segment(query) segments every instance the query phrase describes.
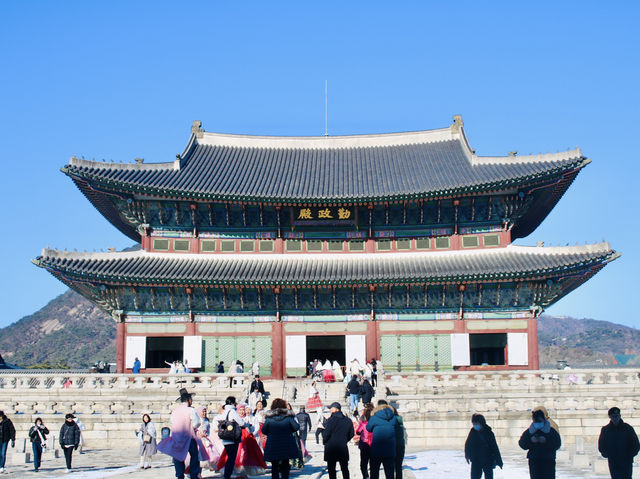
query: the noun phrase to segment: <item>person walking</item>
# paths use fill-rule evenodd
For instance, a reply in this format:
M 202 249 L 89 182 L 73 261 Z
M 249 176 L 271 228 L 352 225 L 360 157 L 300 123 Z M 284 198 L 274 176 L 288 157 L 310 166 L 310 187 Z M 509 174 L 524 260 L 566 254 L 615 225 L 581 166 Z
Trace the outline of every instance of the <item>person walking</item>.
M 179 390 L 180 397 L 175 401 L 181 403 L 171 412 L 170 419 L 171 435 L 160 442 L 157 446 L 157 450 L 172 457 L 175 471 L 175 475 L 177 479 L 185 479 L 185 461 L 188 453 L 190 457 L 189 467 L 190 469 L 189 474 L 192 479 L 197 478 L 200 472 L 200 464 L 198 450 L 198 446 L 196 440 L 196 431 L 200 425 L 200 418 L 192 406 L 194 393 L 189 393 L 185 387 Z
M 396 408 L 392 407 L 397 421 L 398 423 L 396 427 L 396 445 L 395 468 L 395 479 L 402 479 L 403 474 L 402 472 L 403 462 L 405 454 L 405 430 L 402 416 L 399 415 Z
M 69 413 L 65 415 L 65 421 L 62 426 L 59 433 L 59 443 L 64 453 L 67 468 L 67 472 L 71 472 L 72 466 L 72 454 L 74 449 L 77 450 L 80 443 L 80 429 L 74 420 L 76 418 L 73 414 Z
M 364 405 L 363 415 L 359 418 L 359 422 L 357 427 L 355 433 L 358 438 L 358 447 L 360 451 L 360 467 L 363 479 L 369 479 L 369 467 L 371 451 L 372 434 L 366 429 L 367 424 L 370 419 L 373 406 L 370 402 Z
M 341 412 L 341 406 L 339 402 L 335 402 L 330 405 L 331 415 L 327 421 L 324 429 L 322 433 L 324 448 L 324 459 L 327 463 L 329 479 L 336 479 L 336 463 L 339 463 L 343 479 L 349 479 L 348 463 L 349 459 L 348 443 L 354 436 L 354 429 L 352 421 Z
M 306 442 L 308 431 L 310 431 L 312 427 L 312 424 L 310 416 L 306 411 L 304 406 L 300 406 L 299 413 L 294 416 L 300 427 L 299 430 L 300 439 L 302 443 L 306 449 Z
M 632 479 L 633 460 L 640 450 L 640 444 L 636 433 L 633 427 L 622 420 L 619 407 L 613 407 L 607 412 L 611 422 L 602 427 L 598 442 L 598 449 L 604 458 L 607 458 L 611 477 L 613 479 Z
M 321 408 L 316 410 L 316 433 L 315 431 L 316 444 L 319 444 L 319 438 L 322 434 L 326 425 L 327 419 L 323 413 Z
M 287 479 L 289 476 L 291 459 L 301 459 L 300 450 L 296 443 L 296 436 L 294 433 L 300 429 L 300 425 L 296 421 L 293 412 L 287 408 L 287 404 L 283 399 L 277 398 L 272 401 L 271 409 L 265 413 L 265 420 L 262 430 L 267 439 L 265 444 L 264 457 L 266 461 L 271 462 L 272 466 L 272 479 Z
M 481 479 L 483 472 L 485 479 L 493 479 L 493 469 L 497 466 L 502 469 L 503 463 L 499 449 L 493 432 L 490 426 L 487 425 L 484 416 L 479 414 L 473 414 L 471 419 L 472 423 L 472 427 L 465 443 L 465 458 L 468 464 L 471 463 L 471 479 Z
M 348 383 L 347 388 L 349 395 L 349 404 L 351 413 L 357 409 L 358 405 L 361 386 L 359 381 L 359 377 L 357 374 L 352 376 L 351 380 Z
M 224 479 L 231 479 L 236 461 L 241 438 L 237 441 L 226 439 L 221 439 L 226 453 L 226 459 L 224 467 Z M 238 413 L 236 410 L 236 397 L 230 396 L 226 398 L 223 412 L 215 417 L 215 420 L 218 425 L 222 421 L 235 422 L 240 427 L 245 426 L 245 421 Z
M 532 413 L 532 424 L 523 433 L 519 441 L 519 446 L 523 449 L 528 451 L 527 455 L 531 479 L 555 479 L 556 451 L 561 447 L 561 438 L 559 434 L 555 429 L 551 427 L 550 422 L 546 420 L 544 412 L 540 410 L 537 410 Z
M 316 381 L 313 381 L 310 387 L 309 392 L 308 398 L 306 406 L 306 409 L 312 410 L 316 409 L 320 410 L 323 406 L 322 400 L 321 400 L 319 391 L 316 386 L 317 386 Z
M 134 363 L 133 364 L 132 373 L 135 374 L 139 374 L 140 372 L 141 367 L 141 363 L 138 357 L 135 357 Z
M 49 429 L 44 426 L 42 419 L 38 417 L 35 420 L 34 424 L 29 431 L 29 437 L 32 444 L 34 471 L 38 472 L 41 464 L 41 460 L 43 449 L 46 445 L 46 437 L 49 433 Z
M 371 402 L 375 393 L 373 388 L 369 382 L 368 378 L 364 378 L 362 384 L 360 388 L 359 394 L 362 400 L 363 406 Z
M 11 420 L 7 417 L 3 411 L 0 411 L 0 473 L 5 472 L 5 466 L 8 446 L 11 441 L 11 447 L 15 447 L 15 428 Z
M 139 429 L 136 430 L 140 445 L 140 462 L 139 469 L 147 469 L 151 467 L 151 457 L 157 453 L 157 433 L 156 428 L 148 413 L 142 416 L 142 423 Z
M 370 475 L 371 479 L 378 479 L 381 463 L 384 469 L 386 479 L 394 479 L 396 466 L 395 462 L 396 454 L 398 421 L 396 417 L 394 409 L 390 406 L 384 400 L 380 400 L 377 407 L 373 411 L 370 419 L 365 429 L 372 433 L 370 465 Z
M 372 371 L 371 376 L 371 383 L 372 387 L 375 387 L 377 383 L 377 363 L 375 359 L 376 358 L 372 358 L 370 363 Z

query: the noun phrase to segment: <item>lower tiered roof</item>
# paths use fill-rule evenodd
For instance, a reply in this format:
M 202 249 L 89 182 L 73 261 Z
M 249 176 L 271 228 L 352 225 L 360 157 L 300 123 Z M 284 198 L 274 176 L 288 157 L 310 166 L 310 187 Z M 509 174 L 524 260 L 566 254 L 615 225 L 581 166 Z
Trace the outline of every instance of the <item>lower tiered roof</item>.
M 619 256 L 607 242 L 590 245 L 567 247 L 527 247 L 511 245 L 505 248 L 467 251 L 382 254 L 267 254 L 219 255 L 160 253 L 143 251 L 117 253 L 95 253 L 63 252 L 46 248 L 33 262 L 48 270 L 66 282 L 87 281 L 100 284 L 141 285 L 243 285 L 247 286 L 344 285 L 429 282 L 472 282 L 540 278 L 562 275 L 571 275 L 604 265 Z

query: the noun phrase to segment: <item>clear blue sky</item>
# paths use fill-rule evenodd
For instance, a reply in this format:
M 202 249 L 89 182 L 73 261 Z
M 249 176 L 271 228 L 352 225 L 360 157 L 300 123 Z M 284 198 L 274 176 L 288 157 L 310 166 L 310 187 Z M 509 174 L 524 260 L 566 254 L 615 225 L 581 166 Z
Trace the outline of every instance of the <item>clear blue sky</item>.
M 74 2 L 1 1 L 0 5 L 0 110 L 2 230 L 1 327 L 37 310 L 66 287 L 30 262 L 46 246 L 83 250 L 127 247 L 132 243 L 105 220 L 58 169 L 72 156 L 130 162 L 137 156 L 152 161 L 171 161 L 186 145 L 192 120 L 202 120 L 206 131 L 276 135 L 321 135 L 324 131 L 324 80 L 329 81 L 329 133 L 338 135 L 428 129 L 448 126 L 453 114 L 462 114 L 471 145 L 481 155 L 555 151 L 580 146 L 592 160 L 540 228 L 519 244 L 570 244 L 608 240 L 623 256 L 548 311 L 552 313 L 595 318 L 636 326 L 638 255 L 638 157 L 640 58 L 639 2 L 287 2 Z

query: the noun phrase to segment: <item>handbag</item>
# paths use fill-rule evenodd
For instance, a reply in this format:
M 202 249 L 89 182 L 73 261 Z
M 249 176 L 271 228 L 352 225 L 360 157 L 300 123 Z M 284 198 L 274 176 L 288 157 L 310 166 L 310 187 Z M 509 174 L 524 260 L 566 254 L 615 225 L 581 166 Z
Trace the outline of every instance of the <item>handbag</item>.
M 228 411 L 226 419 L 219 421 L 218 433 L 218 437 L 222 440 L 231 441 L 235 443 L 240 443 L 242 434 L 241 427 L 233 420 L 229 421 L 229 417 L 230 411 Z
M 150 443 L 152 440 L 152 436 L 148 434 L 143 434 L 143 438 L 142 438 L 144 443 Z

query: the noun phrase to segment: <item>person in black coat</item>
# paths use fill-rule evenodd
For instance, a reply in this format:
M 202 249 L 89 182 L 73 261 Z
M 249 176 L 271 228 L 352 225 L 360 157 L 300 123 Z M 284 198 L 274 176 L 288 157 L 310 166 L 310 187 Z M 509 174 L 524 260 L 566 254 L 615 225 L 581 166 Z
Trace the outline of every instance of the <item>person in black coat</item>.
M 625 422 L 621 419 L 620 408 L 613 407 L 607 412 L 611 422 L 605 426 L 601 430 L 598 442 L 598 448 L 603 457 L 607 458 L 610 472 L 612 479 L 630 479 L 632 476 L 633 460 L 640 450 L 640 443 L 633 427 Z
M 5 415 L 3 411 L 0 411 L 0 472 L 4 472 L 4 470 L 9 442 L 11 442 L 11 447 L 15 447 L 15 428 L 11 420 Z
M 485 479 L 493 479 L 493 470 L 496 466 L 503 467 L 503 463 L 499 449 L 492 429 L 486 423 L 484 416 L 479 414 L 473 414 L 472 419 L 472 427 L 468 435 L 465 445 L 465 458 L 467 463 L 471 463 L 471 479 L 480 479 L 484 471 Z
M 262 428 L 262 433 L 267 436 L 264 452 L 264 460 L 272 463 L 272 479 L 278 479 L 280 478 L 285 479 L 289 478 L 290 464 L 290 459 L 294 459 L 301 458 L 300 450 L 296 442 L 296 437 L 294 433 L 299 430 L 300 426 L 296 421 L 293 412 L 287 408 L 287 404 L 283 399 L 277 398 L 272 401 L 271 409 L 265 413 L 265 422 Z
M 373 398 L 374 394 L 374 390 L 369 381 L 365 378 L 360 388 L 360 392 L 359 393 L 361 398 L 364 405 L 371 402 Z
M 34 425 L 29 429 L 29 437 L 32 444 L 34 468 L 34 471 L 38 471 L 40 467 L 43 448 L 46 440 L 46 436 L 49 434 L 49 430 L 44 425 L 42 419 L 39 417 L 35 419 Z
M 330 479 L 336 479 L 336 463 L 339 461 L 343 479 L 349 479 L 348 463 L 349 459 L 348 442 L 354 437 L 354 429 L 352 421 L 341 412 L 341 405 L 335 401 L 330 407 L 331 414 L 322 433 L 323 437 L 324 451 L 324 459 L 327 463 L 328 473 Z
M 300 427 L 299 431 L 301 442 L 306 446 L 306 440 L 308 431 L 312 428 L 312 424 L 311 419 L 309 415 L 305 410 L 305 406 L 301 406 L 299 412 L 295 417 Z
M 254 381 L 251 383 L 250 388 L 250 394 L 256 391 L 263 395 L 265 395 L 265 391 L 263 382 L 260 380 L 260 376 L 256 375 Z
M 80 443 L 80 431 L 79 427 L 74 420 L 75 416 L 69 412 L 65 417 L 65 421 L 60 429 L 59 440 L 60 445 L 64 453 L 68 472 L 70 472 L 72 467 L 72 454 L 73 450 L 78 448 Z
M 555 479 L 556 451 L 561 447 L 561 439 L 559 434 L 550 424 L 545 418 L 544 412 L 540 410 L 534 410 L 532 416 L 533 422 L 529 428 L 524 431 L 519 441 L 520 448 L 528 451 L 527 456 L 529 463 L 530 479 Z

